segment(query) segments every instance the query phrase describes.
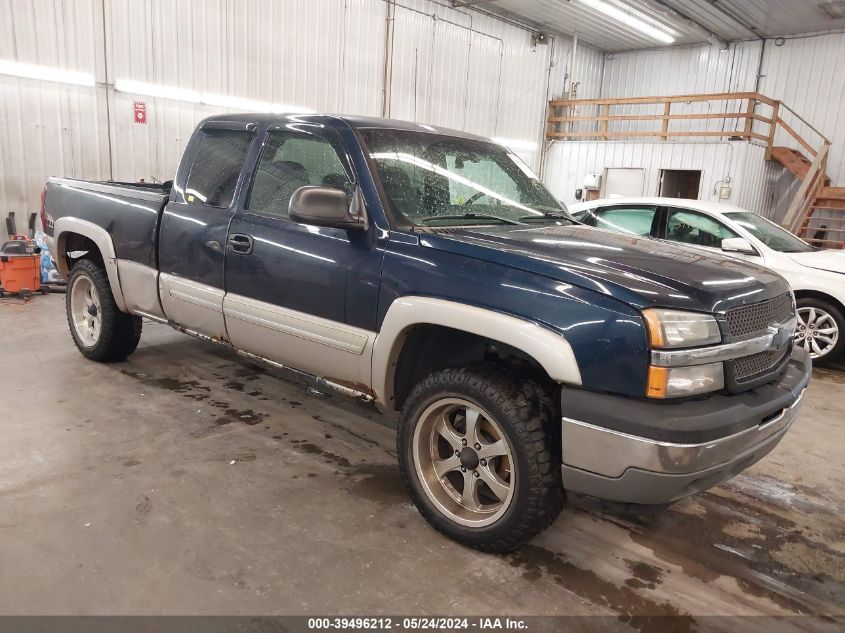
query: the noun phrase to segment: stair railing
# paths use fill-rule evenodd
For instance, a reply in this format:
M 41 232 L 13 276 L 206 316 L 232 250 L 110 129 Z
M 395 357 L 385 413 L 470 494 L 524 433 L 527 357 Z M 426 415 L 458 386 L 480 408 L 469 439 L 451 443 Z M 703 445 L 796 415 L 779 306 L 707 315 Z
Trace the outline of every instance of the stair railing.
M 825 182 L 830 147 L 831 143 L 825 139 L 820 150 L 816 152 L 813 162 L 790 203 L 783 220 L 782 225 L 793 233 L 797 234 L 806 217 Z
M 771 127 L 783 129 L 812 159 L 812 163 L 792 198 L 783 218 L 782 225 L 793 233 L 798 234 L 800 228 L 804 223 L 821 189 L 825 186 L 831 142 L 828 138 L 786 104 L 779 102 L 777 114 L 772 117 L 774 123 Z M 770 156 L 774 133 L 766 154 Z M 808 141 L 806 136 L 815 137 L 815 144 Z M 789 122 L 783 119 L 788 116 Z M 800 132 L 795 129 L 800 127 Z
M 809 154 L 812 164 L 791 201 L 783 221 L 783 226 L 795 232 L 801 225 L 826 179 L 826 171 L 831 141 L 784 103 L 756 92 L 733 92 L 662 96 L 586 99 L 559 99 L 549 101 L 546 135 L 547 141 L 574 140 L 615 141 L 625 139 L 672 141 L 699 138 L 713 138 L 757 142 L 766 145 L 766 160 L 772 160 L 779 129 L 787 134 L 786 143 L 794 143 Z M 807 136 L 814 137 L 815 144 L 807 140 Z
M 819 149 L 810 143 L 798 133 L 791 124 L 784 120 L 782 113 L 787 113 L 796 119 L 816 136 L 821 144 L 825 143 L 830 144 L 830 140 L 825 137 L 822 133 L 808 122 L 785 103 L 777 101 L 777 109 L 772 118 L 776 125 L 781 127 L 785 131 L 802 147 L 809 152 L 811 156 L 815 157 Z M 772 135 L 767 157 L 770 157 L 774 135 Z
M 679 138 L 710 137 L 770 142 L 770 129 L 777 119 L 776 110 L 773 117 L 755 112 L 759 102 L 775 109 L 777 102 L 756 92 L 737 92 L 733 93 L 712 93 L 666 96 L 591 99 L 562 99 L 549 101 L 546 135 L 548 141 L 563 140 L 617 140 L 627 138 L 670 140 Z M 758 122 L 765 127 L 754 126 Z

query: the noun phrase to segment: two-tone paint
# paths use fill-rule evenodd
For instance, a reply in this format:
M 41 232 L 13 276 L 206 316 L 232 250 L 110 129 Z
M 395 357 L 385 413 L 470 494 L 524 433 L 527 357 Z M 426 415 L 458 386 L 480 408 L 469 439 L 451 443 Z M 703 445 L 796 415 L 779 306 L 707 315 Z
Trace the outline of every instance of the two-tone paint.
M 119 278 L 133 279 L 131 284 L 118 283 L 128 310 L 166 320 L 276 362 L 304 364 L 304 371 L 358 388 L 374 397 L 389 391 L 390 378 L 376 374 L 367 358 L 396 301 L 404 297 L 429 297 L 523 320 L 555 335 L 571 352 L 581 388 L 638 397 L 643 395 L 648 362 L 646 330 L 639 309 L 655 305 L 713 313 L 776 296 L 789 290 L 780 277 L 754 265 L 686 251 L 672 246 L 578 226 L 495 227 L 442 231 L 415 231 L 390 215 L 357 129 L 383 126 L 422 130 L 412 123 L 353 117 L 311 116 L 229 115 L 206 120 L 197 129 L 240 129 L 252 139 L 231 206 L 226 209 L 186 203 L 183 190 L 197 149 L 197 135 L 190 141 L 172 187 L 153 190 L 56 179 L 48 184 L 46 213 L 55 223 L 67 216 L 87 221 L 111 239 Z M 368 220 L 366 232 L 307 226 L 282 217 L 254 213 L 245 208 L 252 176 L 269 131 L 288 128 L 330 139 L 338 146 L 347 175 L 361 191 Z M 228 242 L 233 235 L 250 235 L 254 246 L 248 254 L 235 251 Z M 61 233 L 50 236 L 58 241 L 54 254 L 63 253 Z M 473 323 L 465 322 L 461 327 L 473 332 Z
M 386 410 L 400 407 L 399 382 L 408 361 L 405 344 L 421 326 L 468 334 L 531 358 L 561 389 L 562 474 L 566 489 L 620 501 L 665 502 L 705 488 L 742 470 L 773 448 L 796 417 L 798 403 L 809 378 L 810 360 L 795 349 L 776 381 L 739 392 L 724 392 L 681 402 L 657 402 L 645 398 L 648 367 L 653 358 L 641 309 L 661 307 L 713 314 L 721 324 L 725 344 L 725 312 L 790 292 L 784 279 L 759 265 L 563 222 L 497 227 L 426 229 L 411 226 L 389 206 L 359 131 L 377 126 L 476 137 L 400 121 L 321 115 L 226 115 L 203 121 L 188 145 L 174 182 L 159 186 L 50 180 L 44 208 L 49 243 L 60 270 L 66 274 L 72 251 L 93 250 L 102 259 L 118 309 L 170 324 L 178 330 L 230 346 L 248 357 L 305 374 L 344 393 L 372 400 Z M 268 135 L 287 128 L 331 142 L 363 208 L 367 220 L 356 230 L 318 227 L 248 209 L 249 189 Z M 249 144 L 231 204 L 225 209 L 188 201 L 185 189 L 204 129 L 231 130 L 248 136 Z

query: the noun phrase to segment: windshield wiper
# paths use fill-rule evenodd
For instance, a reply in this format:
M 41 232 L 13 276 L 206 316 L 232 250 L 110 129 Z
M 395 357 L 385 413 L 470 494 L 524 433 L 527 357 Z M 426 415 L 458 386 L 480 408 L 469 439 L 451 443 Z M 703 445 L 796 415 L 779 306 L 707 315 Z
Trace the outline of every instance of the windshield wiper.
M 524 216 L 519 218 L 520 221 L 529 221 L 533 219 L 544 219 L 565 220 L 571 223 L 573 222 L 572 218 L 558 212 L 543 212 L 542 216 Z
M 467 214 L 453 215 L 448 215 L 434 216 L 421 219 L 419 222 L 423 224 L 440 220 L 493 220 L 512 225 L 521 225 L 521 222 L 507 218 L 488 214 L 466 213 Z

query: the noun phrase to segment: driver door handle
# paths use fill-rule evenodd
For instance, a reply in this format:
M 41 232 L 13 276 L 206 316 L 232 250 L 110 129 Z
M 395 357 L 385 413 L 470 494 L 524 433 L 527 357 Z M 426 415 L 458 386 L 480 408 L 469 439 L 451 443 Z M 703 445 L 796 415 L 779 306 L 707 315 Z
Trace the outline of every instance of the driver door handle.
M 252 236 L 243 234 L 231 234 L 228 239 L 228 243 L 232 251 L 241 254 L 250 254 L 253 249 L 254 241 Z

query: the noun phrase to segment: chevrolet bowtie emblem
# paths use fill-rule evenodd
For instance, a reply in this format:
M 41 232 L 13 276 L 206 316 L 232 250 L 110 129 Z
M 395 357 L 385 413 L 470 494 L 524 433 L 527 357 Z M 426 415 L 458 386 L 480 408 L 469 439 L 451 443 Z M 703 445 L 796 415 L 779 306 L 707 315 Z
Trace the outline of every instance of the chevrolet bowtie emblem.
M 790 328 L 786 325 L 782 324 L 774 325 L 768 327 L 769 332 L 772 334 L 772 348 L 779 349 L 785 345 L 793 335 L 792 328 Z

